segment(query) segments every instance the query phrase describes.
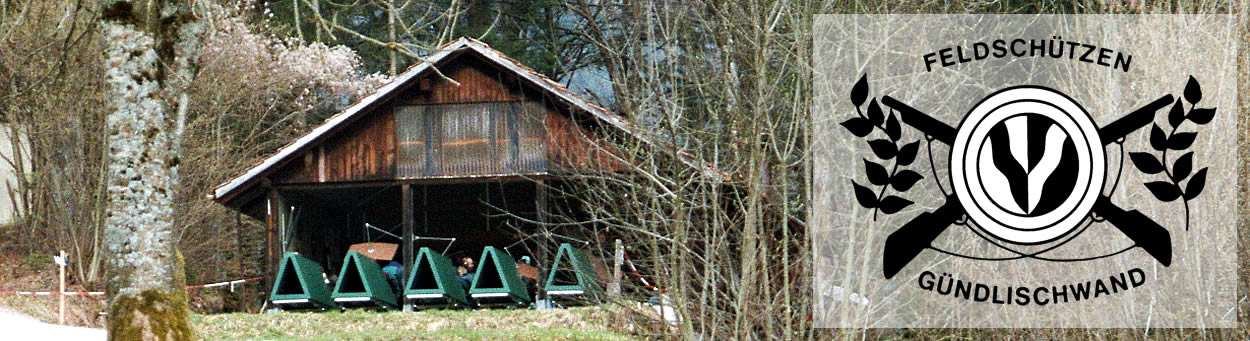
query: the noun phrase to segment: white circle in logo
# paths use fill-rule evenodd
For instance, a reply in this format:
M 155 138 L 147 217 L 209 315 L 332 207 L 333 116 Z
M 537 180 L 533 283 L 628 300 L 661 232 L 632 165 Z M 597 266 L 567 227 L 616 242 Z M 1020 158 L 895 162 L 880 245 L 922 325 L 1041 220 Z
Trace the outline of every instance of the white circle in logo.
M 951 176 L 956 197 L 970 218 L 980 229 L 1000 239 L 1017 244 L 1038 244 L 1055 240 L 1076 228 L 1087 216 L 1101 192 L 1106 170 L 1105 154 L 1097 129 L 1086 111 L 1065 95 L 1048 88 L 1033 86 L 1020 86 L 1002 90 L 985 98 L 970 111 L 959 126 L 951 153 Z

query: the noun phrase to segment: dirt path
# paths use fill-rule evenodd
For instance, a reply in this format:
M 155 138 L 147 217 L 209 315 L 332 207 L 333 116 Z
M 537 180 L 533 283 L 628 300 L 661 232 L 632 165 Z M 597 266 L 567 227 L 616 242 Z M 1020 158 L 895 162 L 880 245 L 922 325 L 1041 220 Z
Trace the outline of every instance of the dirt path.
M 81 340 L 85 341 L 98 340 L 107 340 L 107 333 L 102 329 L 62 326 L 44 323 L 25 315 L 2 308 L 0 308 L 0 330 L 3 334 L 3 338 L 9 340 Z

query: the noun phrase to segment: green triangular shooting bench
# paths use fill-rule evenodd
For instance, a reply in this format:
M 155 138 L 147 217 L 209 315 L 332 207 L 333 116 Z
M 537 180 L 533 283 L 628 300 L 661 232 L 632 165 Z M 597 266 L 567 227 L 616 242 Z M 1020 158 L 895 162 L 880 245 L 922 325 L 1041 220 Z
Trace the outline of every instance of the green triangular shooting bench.
M 483 251 L 474 276 L 469 294 L 480 305 L 485 305 L 505 303 L 514 303 L 520 305 L 528 305 L 531 301 L 525 286 L 520 278 L 516 268 L 515 261 L 511 256 L 493 247 L 488 246 Z
M 439 304 L 469 306 L 465 291 L 458 279 L 456 267 L 452 264 L 451 260 L 427 247 L 421 247 L 414 261 L 415 265 L 410 273 L 405 285 L 404 295 L 408 298 L 410 303 L 417 305 L 430 305 Z
M 595 299 L 602 291 L 592 265 L 588 256 L 568 243 L 562 243 L 559 247 L 545 286 L 544 288 L 549 298 L 568 302 L 585 302 Z
M 392 291 L 381 269 L 375 260 L 355 251 L 348 251 L 343 263 L 332 297 L 335 302 L 344 307 L 355 306 L 375 305 L 383 308 L 398 307 L 397 298 Z
M 292 252 L 285 255 L 281 264 L 278 277 L 271 292 L 270 300 L 277 307 L 288 309 L 317 308 L 333 308 L 336 304 L 331 297 L 331 293 L 324 281 L 324 272 L 321 266 L 312 260 Z

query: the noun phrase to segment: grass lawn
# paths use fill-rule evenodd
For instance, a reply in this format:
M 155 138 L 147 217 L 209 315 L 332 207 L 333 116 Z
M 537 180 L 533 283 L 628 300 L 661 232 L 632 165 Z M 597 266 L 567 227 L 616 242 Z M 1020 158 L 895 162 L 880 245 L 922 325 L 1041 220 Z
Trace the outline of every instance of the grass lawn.
M 609 328 L 613 314 L 605 308 L 594 307 L 545 310 L 435 310 L 416 312 L 377 312 L 361 310 L 314 312 L 285 312 L 269 314 L 242 314 L 193 315 L 191 319 L 198 339 L 217 340 L 420 340 L 428 339 L 447 340 L 628 340 L 632 339 Z

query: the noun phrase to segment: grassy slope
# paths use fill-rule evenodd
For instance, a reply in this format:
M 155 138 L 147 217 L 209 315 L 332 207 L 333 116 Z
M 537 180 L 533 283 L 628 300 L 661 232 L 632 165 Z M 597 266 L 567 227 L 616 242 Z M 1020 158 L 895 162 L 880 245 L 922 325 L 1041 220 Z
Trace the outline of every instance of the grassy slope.
M 283 340 L 405 340 L 418 339 L 463 340 L 498 339 L 513 340 L 626 340 L 630 338 L 609 329 L 610 313 L 600 307 L 549 310 L 479 310 L 475 311 L 439 310 L 416 312 L 375 312 L 356 310 L 344 312 L 285 312 L 273 314 L 240 314 L 192 315 L 192 321 L 197 339 L 216 340 L 248 339 Z

